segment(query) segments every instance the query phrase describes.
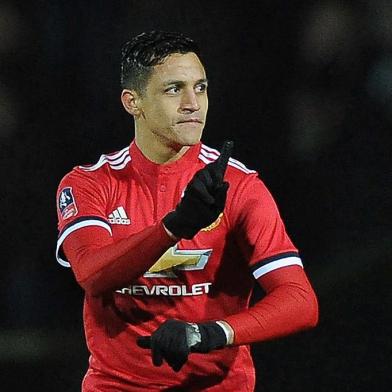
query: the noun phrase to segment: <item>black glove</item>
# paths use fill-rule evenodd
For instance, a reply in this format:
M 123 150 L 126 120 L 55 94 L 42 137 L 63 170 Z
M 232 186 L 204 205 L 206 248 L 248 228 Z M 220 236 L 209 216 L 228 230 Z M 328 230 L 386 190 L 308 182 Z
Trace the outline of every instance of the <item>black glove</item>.
M 233 141 L 224 141 L 219 158 L 212 163 L 207 165 L 196 173 L 185 189 L 184 195 L 174 211 L 170 212 L 163 218 L 163 222 L 166 228 L 176 237 L 190 239 L 197 234 L 198 231 L 214 222 L 223 210 L 225 205 L 227 192 L 229 184 L 223 181 L 224 176 L 233 147 Z
M 150 336 L 138 337 L 137 342 L 138 346 L 144 348 L 152 350 L 152 361 L 155 366 L 161 366 L 164 359 L 174 371 L 178 372 L 188 359 L 188 355 L 192 352 L 207 353 L 215 349 L 221 348 L 225 346 L 227 342 L 226 336 L 223 328 L 214 322 L 210 322 L 194 324 L 172 319 L 165 322 Z

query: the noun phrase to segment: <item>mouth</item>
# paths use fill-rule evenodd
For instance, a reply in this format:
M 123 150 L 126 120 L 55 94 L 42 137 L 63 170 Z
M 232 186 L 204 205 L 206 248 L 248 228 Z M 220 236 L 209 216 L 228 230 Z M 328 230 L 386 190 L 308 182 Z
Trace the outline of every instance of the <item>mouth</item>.
M 185 123 L 191 124 L 193 123 L 200 124 L 204 123 L 200 120 L 195 118 L 190 118 L 192 119 L 181 120 L 176 123 L 180 124 Z

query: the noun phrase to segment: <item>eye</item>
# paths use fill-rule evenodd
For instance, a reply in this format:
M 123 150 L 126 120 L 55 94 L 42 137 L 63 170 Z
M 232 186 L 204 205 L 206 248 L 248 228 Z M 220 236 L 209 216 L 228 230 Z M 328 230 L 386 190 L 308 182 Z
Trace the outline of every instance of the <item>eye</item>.
M 201 93 L 206 91 L 207 89 L 207 84 L 205 83 L 200 83 L 195 86 L 195 90 L 197 93 Z
M 166 89 L 165 88 L 165 93 L 172 95 L 178 94 L 180 90 L 178 86 L 172 86 L 170 87 Z

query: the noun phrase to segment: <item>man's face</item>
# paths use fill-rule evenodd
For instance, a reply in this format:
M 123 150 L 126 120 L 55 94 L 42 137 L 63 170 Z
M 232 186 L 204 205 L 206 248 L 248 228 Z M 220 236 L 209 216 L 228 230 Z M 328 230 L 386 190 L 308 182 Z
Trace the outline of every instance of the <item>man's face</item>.
M 137 120 L 137 127 L 142 132 L 149 132 L 158 137 L 159 141 L 166 145 L 176 149 L 186 146 L 197 144 L 200 140 L 205 123 L 208 107 L 207 82 L 204 68 L 196 54 L 191 52 L 184 54 L 172 54 L 162 64 L 156 65 L 147 83 L 144 94 L 140 98 L 139 107 L 142 113 Z

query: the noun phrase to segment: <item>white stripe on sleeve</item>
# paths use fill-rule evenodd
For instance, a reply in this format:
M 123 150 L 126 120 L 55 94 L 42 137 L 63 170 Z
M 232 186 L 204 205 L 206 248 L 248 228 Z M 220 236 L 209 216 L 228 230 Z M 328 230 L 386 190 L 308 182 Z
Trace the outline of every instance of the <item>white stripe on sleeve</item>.
M 256 279 L 270 272 L 279 268 L 288 266 L 297 265 L 303 267 L 302 261 L 299 257 L 291 256 L 293 257 L 288 257 L 276 260 L 273 261 L 267 264 L 262 266 L 254 271 L 253 274 Z
M 59 263 L 60 264 L 65 267 L 70 267 L 70 265 L 68 261 L 62 259 L 59 254 L 59 250 L 62 244 L 69 234 L 81 228 L 91 226 L 99 226 L 104 228 L 109 231 L 110 235 L 112 235 L 112 231 L 110 225 L 100 220 L 90 219 L 76 223 L 69 227 L 62 233 L 57 242 L 56 253 L 56 258 Z

